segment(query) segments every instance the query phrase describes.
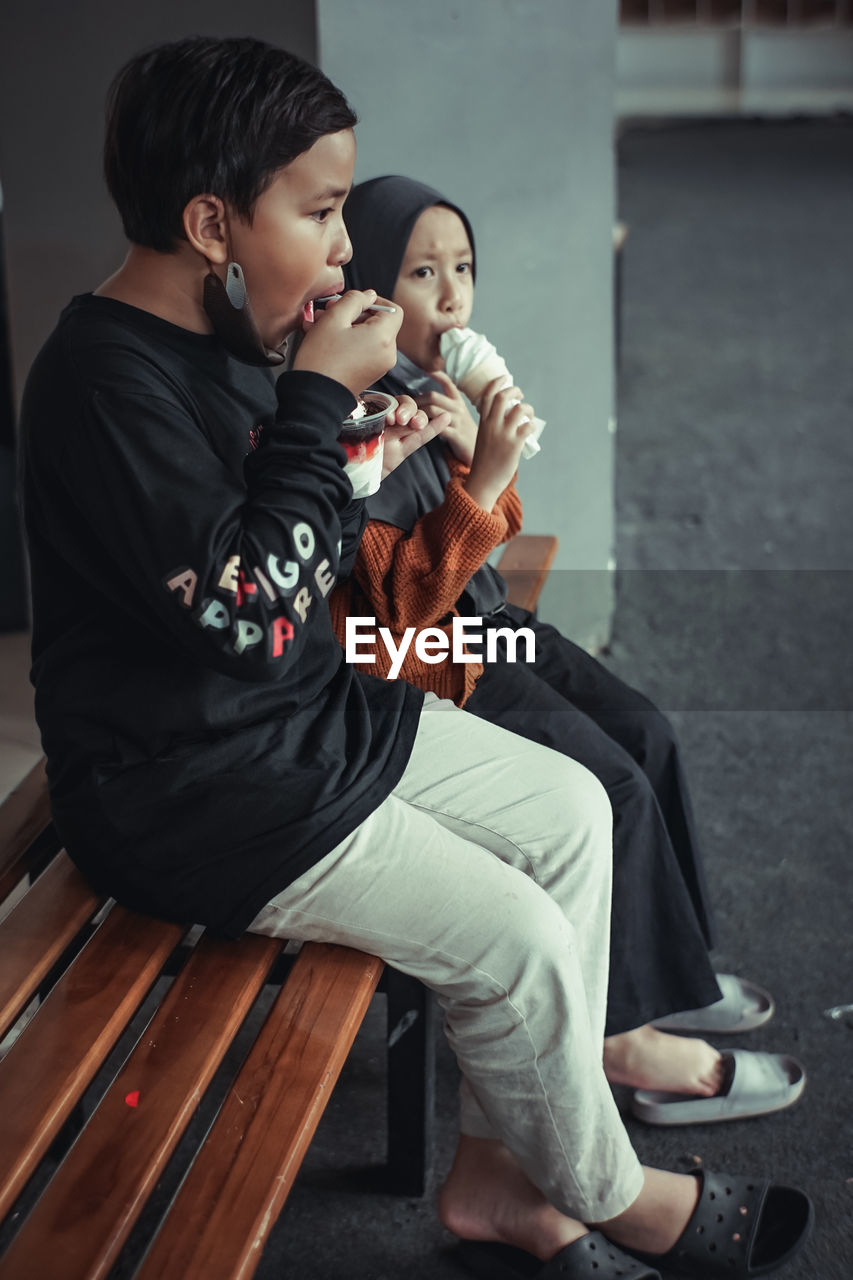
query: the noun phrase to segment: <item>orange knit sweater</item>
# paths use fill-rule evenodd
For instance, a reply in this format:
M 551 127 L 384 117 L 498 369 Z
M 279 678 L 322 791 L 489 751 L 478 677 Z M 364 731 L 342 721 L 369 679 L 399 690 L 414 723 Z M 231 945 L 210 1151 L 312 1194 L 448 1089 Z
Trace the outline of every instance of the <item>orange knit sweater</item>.
M 467 583 L 494 548 L 516 534 L 521 528 L 521 502 L 513 481 L 502 494 L 492 512 L 487 512 L 471 499 L 463 485 L 470 469 L 447 451 L 451 477 L 441 504 L 418 520 L 410 533 L 376 519 L 367 523 L 350 581 L 337 585 L 329 597 L 333 624 L 343 645 L 346 617 L 350 614 L 376 617 L 376 627 L 388 627 L 397 645 L 406 628 L 439 627 L 450 636 L 453 617 L 459 615 L 454 606 Z M 483 670 L 481 662 L 453 662 L 450 651 L 439 664 L 427 664 L 417 657 L 413 642 L 407 651 L 399 677 L 463 706 Z M 392 660 L 383 644 L 376 642 L 376 664 L 364 669 L 387 678 Z

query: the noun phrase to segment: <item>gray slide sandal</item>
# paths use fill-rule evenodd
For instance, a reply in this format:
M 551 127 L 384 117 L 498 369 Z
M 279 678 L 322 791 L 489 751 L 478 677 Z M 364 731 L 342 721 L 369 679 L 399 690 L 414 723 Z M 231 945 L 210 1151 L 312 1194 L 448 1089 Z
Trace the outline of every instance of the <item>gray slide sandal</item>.
M 771 995 L 757 984 L 730 974 L 715 974 L 717 982 L 723 994 L 720 1000 L 703 1008 L 676 1013 L 655 1021 L 653 1025 L 660 1030 L 706 1033 L 739 1033 L 755 1029 L 767 1023 L 772 1017 L 776 1006 Z
M 792 1056 L 736 1049 L 722 1055 L 728 1069 L 724 1091 L 711 1097 L 706 1097 L 653 1090 L 636 1090 L 632 1096 L 631 1110 L 636 1117 L 651 1125 L 667 1126 L 710 1123 L 754 1117 L 776 1112 L 795 1104 L 805 1086 L 805 1068 Z

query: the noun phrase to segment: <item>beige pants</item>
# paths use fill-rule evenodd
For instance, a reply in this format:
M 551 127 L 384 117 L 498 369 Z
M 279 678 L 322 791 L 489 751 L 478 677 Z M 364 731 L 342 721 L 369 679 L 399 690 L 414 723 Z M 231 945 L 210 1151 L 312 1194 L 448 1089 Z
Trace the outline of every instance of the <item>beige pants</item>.
M 461 1128 L 468 1135 L 500 1138 L 554 1205 L 584 1222 L 605 1220 L 624 1210 L 639 1194 L 643 1178 L 602 1070 L 602 1048 L 608 968 L 611 859 L 611 808 L 606 793 L 592 774 L 571 760 L 427 695 L 412 756 L 402 779 L 390 797 L 341 844 L 264 908 L 249 927 L 257 933 L 341 943 L 379 956 L 434 990 L 444 1011 L 446 1032 L 462 1071 Z

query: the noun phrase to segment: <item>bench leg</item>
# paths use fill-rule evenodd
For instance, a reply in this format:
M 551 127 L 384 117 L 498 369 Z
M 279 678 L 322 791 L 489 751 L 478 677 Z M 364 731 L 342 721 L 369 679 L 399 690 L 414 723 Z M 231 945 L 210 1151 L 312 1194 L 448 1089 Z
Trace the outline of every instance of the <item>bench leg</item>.
M 382 977 L 387 998 L 388 1166 L 389 1190 L 401 1195 L 420 1196 L 425 1191 L 432 1164 L 435 1096 L 435 1002 L 431 991 L 417 980 L 395 970 L 389 966 Z

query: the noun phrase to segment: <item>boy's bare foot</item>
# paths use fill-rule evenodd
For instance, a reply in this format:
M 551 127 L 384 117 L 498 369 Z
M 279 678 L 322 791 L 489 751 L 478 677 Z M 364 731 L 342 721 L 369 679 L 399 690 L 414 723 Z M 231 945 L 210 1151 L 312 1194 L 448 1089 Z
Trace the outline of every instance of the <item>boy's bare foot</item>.
M 453 1165 L 440 1193 L 438 1209 L 442 1224 L 462 1239 L 493 1241 L 521 1248 L 544 1262 L 588 1232 L 586 1225 L 559 1212 L 531 1182 L 506 1147 L 497 1140 L 461 1136 Z M 699 1179 L 656 1169 L 644 1168 L 644 1187 L 635 1201 L 621 1214 L 605 1222 L 592 1224 L 619 1245 L 653 1253 L 666 1253 L 680 1237 L 695 1208 L 700 1190 Z
M 646 1025 L 625 1033 L 606 1038 L 604 1042 L 604 1069 L 608 1080 L 614 1084 L 710 1097 L 719 1093 L 724 1084 L 725 1072 L 722 1058 L 719 1052 L 703 1040 L 668 1034 Z
M 545 1262 L 560 1250 L 585 1234 L 588 1230 L 582 1223 L 567 1217 L 551 1205 L 527 1177 L 506 1147 L 498 1140 L 473 1138 L 462 1134 L 450 1172 L 440 1192 L 438 1210 L 440 1219 L 445 1227 L 463 1239 L 499 1242 L 521 1248 Z
M 621 1214 L 607 1221 L 593 1224 L 611 1240 L 629 1250 L 634 1249 L 653 1254 L 663 1254 L 671 1249 L 682 1234 L 696 1207 L 701 1189 L 700 1179 L 644 1166 L 644 1187 L 637 1199 Z

